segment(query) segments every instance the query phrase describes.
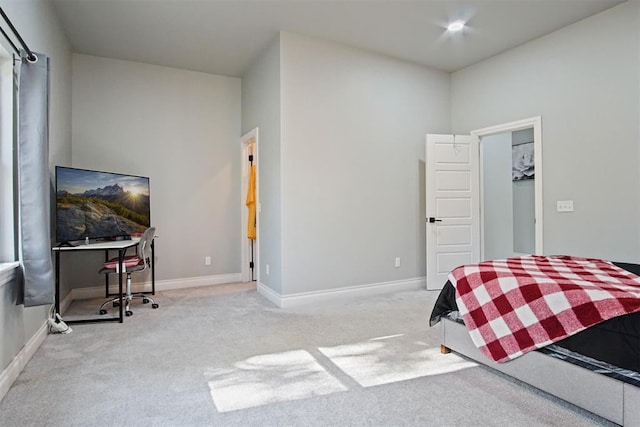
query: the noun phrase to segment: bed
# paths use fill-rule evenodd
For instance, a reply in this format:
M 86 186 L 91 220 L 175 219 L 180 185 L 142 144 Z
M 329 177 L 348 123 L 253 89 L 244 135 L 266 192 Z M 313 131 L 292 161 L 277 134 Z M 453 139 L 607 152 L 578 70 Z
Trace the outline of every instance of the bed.
M 640 311 L 613 317 L 545 346 L 515 357 L 511 360 L 497 363 L 482 353 L 474 343 L 459 313 L 454 284 L 449 280 L 444 286 L 437 299 L 430 317 L 430 326 L 440 325 L 443 353 L 452 350 L 489 366 L 618 424 L 640 426 L 640 365 Z M 610 263 L 635 277 L 640 275 L 640 264 Z

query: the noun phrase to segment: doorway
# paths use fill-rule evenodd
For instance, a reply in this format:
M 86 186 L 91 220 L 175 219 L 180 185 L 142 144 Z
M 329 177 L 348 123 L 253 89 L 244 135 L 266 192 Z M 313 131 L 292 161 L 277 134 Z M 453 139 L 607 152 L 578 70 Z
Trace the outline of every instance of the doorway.
M 255 128 L 241 137 L 241 213 L 241 278 L 242 282 L 259 281 L 260 266 L 259 261 L 259 219 L 260 205 L 259 201 L 258 144 L 258 128 Z
M 477 130 L 470 133 L 480 137 L 480 256 L 481 260 L 502 258 L 527 254 L 543 254 L 542 161 L 541 117 L 533 118 Z

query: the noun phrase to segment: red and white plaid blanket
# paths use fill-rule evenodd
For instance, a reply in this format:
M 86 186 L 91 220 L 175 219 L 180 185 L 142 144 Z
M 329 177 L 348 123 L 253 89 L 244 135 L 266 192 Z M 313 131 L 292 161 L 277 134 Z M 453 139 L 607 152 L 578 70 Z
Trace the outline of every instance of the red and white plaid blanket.
M 605 320 L 621 315 L 640 311 L 640 277 L 603 260 L 570 257 L 525 256 L 461 266 L 453 270 L 448 277 L 456 289 L 456 303 L 472 339 L 481 352 L 494 361 L 501 362 L 516 358 L 528 351 L 548 345 Z

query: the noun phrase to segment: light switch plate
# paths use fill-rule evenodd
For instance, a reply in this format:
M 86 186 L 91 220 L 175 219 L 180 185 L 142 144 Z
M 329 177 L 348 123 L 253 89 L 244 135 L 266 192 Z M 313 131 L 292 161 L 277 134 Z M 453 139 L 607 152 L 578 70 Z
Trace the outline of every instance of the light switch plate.
M 574 210 L 573 201 L 571 200 L 567 200 L 569 201 L 557 201 L 557 212 L 573 212 Z

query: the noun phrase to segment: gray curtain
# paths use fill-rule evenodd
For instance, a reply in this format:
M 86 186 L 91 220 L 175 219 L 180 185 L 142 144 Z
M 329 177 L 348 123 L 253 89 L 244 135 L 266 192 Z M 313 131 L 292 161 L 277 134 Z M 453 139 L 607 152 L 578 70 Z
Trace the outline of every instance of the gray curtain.
M 27 54 L 23 50 L 20 62 L 16 64 L 16 79 L 18 95 L 18 106 L 17 110 L 18 120 L 18 187 L 20 244 L 19 248 L 23 282 L 22 302 L 26 306 L 46 305 L 54 302 L 54 282 L 52 269 L 50 239 L 50 193 L 48 140 L 49 128 L 49 59 L 46 55 L 34 52 L 37 58 L 36 62 L 27 61 Z

